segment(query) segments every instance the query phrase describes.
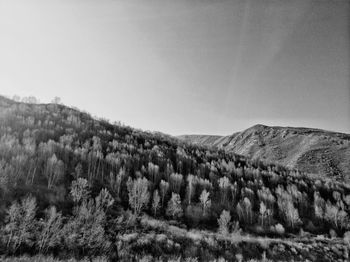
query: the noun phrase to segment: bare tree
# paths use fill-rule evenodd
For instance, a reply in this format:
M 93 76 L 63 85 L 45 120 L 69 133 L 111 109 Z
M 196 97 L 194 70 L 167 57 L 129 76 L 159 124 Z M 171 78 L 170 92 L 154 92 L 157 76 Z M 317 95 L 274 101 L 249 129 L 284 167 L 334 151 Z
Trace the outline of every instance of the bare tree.
M 162 208 L 164 205 L 164 201 L 168 191 L 169 187 L 169 183 L 163 180 L 161 180 L 160 185 L 160 189 L 162 204 Z
M 15 95 L 12 97 L 12 101 L 13 100 L 16 102 L 20 102 L 21 101 L 21 97 L 17 95 Z
M 86 179 L 82 178 L 78 178 L 78 179 L 73 181 L 71 186 L 71 190 L 70 193 L 74 202 L 77 203 L 84 201 L 88 199 L 90 193 L 89 189 L 88 182 Z
M 56 155 L 54 154 L 49 158 L 48 158 L 46 166 L 46 170 L 45 173 L 48 180 L 48 188 L 50 189 L 64 174 L 64 164 L 62 160 L 57 159 Z
M 154 164 L 151 162 L 149 162 L 148 165 L 147 172 L 148 170 L 149 177 L 151 181 L 155 184 L 157 184 L 159 181 L 159 166 Z
M 112 172 L 110 172 L 110 186 L 112 190 L 112 192 L 114 192 L 118 200 L 120 197 L 120 192 L 121 184 L 123 180 L 123 179 L 126 175 L 125 170 L 124 168 L 120 168 L 120 169 L 117 175 Z
M 191 174 L 190 173 L 187 177 L 188 186 L 187 187 L 188 204 L 191 205 L 191 201 L 194 194 L 195 188 L 195 182 L 196 184 L 197 177 Z
M 302 222 L 301 221 L 299 217 L 299 214 L 298 209 L 295 208 L 293 202 L 293 198 L 291 194 L 285 190 L 280 186 L 278 186 L 277 190 L 276 188 L 276 193 L 278 197 L 277 203 L 280 211 L 282 215 L 287 223 L 287 224 L 293 228 L 298 224 Z
M 221 214 L 219 219 L 218 220 L 219 230 L 218 228 L 219 233 L 224 234 L 222 235 L 227 235 L 229 232 L 229 224 L 231 220 L 231 216 L 229 211 L 223 210 Z
M 51 103 L 56 104 L 61 104 L 61 98 L 57 96 L 56 96 L 52 99 Z
M 209 198 L 210 193 L 205 189 L 204 189 L 201 194 L 199 200 L 200 198 L 200 200 L 202 207 L 203 211 L 203 215 L 205 215 L 207 211 L 208 207 L 209 209 L 211 205 L 211 200 Z
M 4 229 L 4 236 L 7 242 L 6 248 L 14 253 L 20 246 L 24 244 L 28 246 L 33 246 L 34 242 L 36 223 L 35 217 L 36 213 L 36 198 L 28 196 L 22 199 L 20 203 L 16 202 L 11 205 L 8 211 L 7 219 L 7 223 Z
M 46 253 L 49 249 L 49 248 L 53 248 L 59 245 L 60 244 L 60 240 L 62 233 L 62 224 L 63 218 L 60 212 L 57 212 L 56 207 L 52 206 L 50 208 L 45 211 L 45 219 L 39 223 L 40 228 L 37 239 L 37 246 L 40 252 Z
M 96 208 L 100 208 L 104 210 L 106 210 L 111 206 L 114 204 L 114 199 L 108 191 L 107 189 L 103 188 L 100 192 L 98 196 L 95 199 Z
M 171 191 L 175 193 L 179 193 L 180 192 L 183 180 L 183 176 L 182 174 L 174 173 L 170 175 L 170 185 Z
M 222 177 L 218 180 L 220 191 L 221 199 L 221 203 L 225 205 L 227 203 L 228 197 L 228 192 L 230 188 L 231 183 L 227 177 Z
M 158 191 L 159 190 L 155 190 L 153 194 L 153 196 L 152 207 L 154 216 L 156 216 L 157 212 L 157 211 L 160 207 L 160 197 Z
M 129 203 L 131 207 L 134 211 L 134 213 L 137 217 L 139 215 L 142 209 L 146 207 L 149 201 L 150 196 L 148 190 L 148 180 L 145 178 L 139 178 L 135 180 L 131 180 L 130 176 L 127 182 L 127 187 L 129 192 L 128 197 L 129 195 Z
M 253 223 L 253 216 L 252 205 L 249 199 L 249 198 L 246 197 L 240 201 L 237 205 L 236 209 L 240 219 L 240 221 L 245 222 L 251 224 Z

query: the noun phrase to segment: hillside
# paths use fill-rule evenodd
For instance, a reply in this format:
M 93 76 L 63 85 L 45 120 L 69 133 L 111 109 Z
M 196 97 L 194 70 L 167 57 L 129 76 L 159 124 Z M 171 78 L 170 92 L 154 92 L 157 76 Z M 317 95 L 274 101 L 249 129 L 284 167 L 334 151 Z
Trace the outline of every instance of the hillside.
M 322 176 L 316 176 L 271 163 L 266 163 L 226 151 L 189 144 L 167 135 L 159 133 L 152 133 L 94 118 L 78 110 L 57 104 L 38 104 L 20 103 L 0 96 L 0 257 L 46 254 L 58 259 L 103 257 L 102 261 L 176 261 L 254 261 L 267 258 L 276 261 L 345 261 L 349 258 L 350 228 L 350 185 Z
M 286 127 L 272 127 L 261 125 L 256 125 L 252 127 L 229 136 L 186 135 L 178 137 L 185 141 L 199 145 L 220 148 L 255 159 L 278 164 L 291 168 L 295 168 L 304 172 L 325 175 L 343 181 L 350 181 L 350 135 L 346 134 L 327 131 L 318 129 Z

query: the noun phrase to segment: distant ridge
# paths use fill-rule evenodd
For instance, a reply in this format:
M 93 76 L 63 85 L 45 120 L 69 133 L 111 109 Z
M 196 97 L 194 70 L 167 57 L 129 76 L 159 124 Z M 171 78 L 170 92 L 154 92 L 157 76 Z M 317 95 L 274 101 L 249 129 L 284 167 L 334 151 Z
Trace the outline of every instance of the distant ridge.
M 267 126 L 259 124 L 251 127 L 243 131 L 227 136 L 197 135 L 184 135 L 177 137 L 182 140 L 199 145 L 220 148 L 252 158 L 259 159 L 264 161 L 277 163 L 290 168 L 295 168 L 310 173 L 322 174 L 342 180 L 350 181 L 350 134 L 341 133 L 312 128 L 294 127 Z

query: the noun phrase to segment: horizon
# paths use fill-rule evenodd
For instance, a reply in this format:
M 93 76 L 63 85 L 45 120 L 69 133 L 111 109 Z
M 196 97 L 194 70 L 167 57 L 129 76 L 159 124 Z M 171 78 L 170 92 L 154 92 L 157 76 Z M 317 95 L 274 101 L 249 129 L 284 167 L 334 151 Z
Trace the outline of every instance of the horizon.
M 104 120 L 108 121 L 111 125 L 118 124 L 127 126 L 133 129 L 138 129 L 144 132 L 158 132 L 175 137 L 188 136 L 214 136 L 223 137 L 233 135 L 233 134 L 243 132 L 248 129 L 252 128 L 256 126 L 262 126 L 274 128 L 295 128 L 300 129 L 304 128 L 309 129 L 314 129 L 329 132 L 349 134 L 350 133 L 338 132 L 340 131 L 322 129 L 313 127 L 303 126 L 289 126 L 267 125 L 263 123 L 257 123 L 250 126 L 241 130 L 235 131 L 229 134 L 225 134 L 221 135 L 217 134 L 193 133 L 189 133 L 174 135 L 157 130 L 148 130 L 133 126 L 127 124 L 129 123 L 125 123 L 118 120 L 113 120 L 107 119 L 102 116 L 98 116 L 91 113 L 83 109 L 73 106 L 69 106 L 59 101 L 59 105 L 65 106 L 81 112 L 89 114 L 91 117 L 97 120 Z M 30 103 L 29 104 L 47 105 L 57 103 L 53 101 L 49 102 L 44 102 L 40 100 L 34 96 L 22 97 L 17 96 L 18 95 L 9 96 L 0 94 L 0 98 L 1 96 L 16 102 L 24 103 L 28 103 L 21 101 L 22 99 L 26 99 L 29 97 L 37 99 L 37 103 Z M 21 100 L 15 101 L 15 97 L 19 98 Z M 55 97 L 60 98 L 61 97 Z
M 50 1 L 0 0 L 0 93 L 11 98 L 14 94 L 23 97 L 33 95 L 43 102 L 48 103 L 57 95 L 65 105 L 78 108 L 95 116 L 121 122 L 132 127 L 176 136 L 190 134 L 206 134 L 223 136 L 242 131 L 257 124 L 272 126 L 315 128 L 350 134 L 350 58 L 349 45 L 350 2 L 345 0 L 335 1 L 317 0 L 271 1 L 229 1 L 221 0 L 214 3 L 206 0 L 178 1 L 152 0 L 146 4 L 140 0 L 121 1 L 93 0 Z

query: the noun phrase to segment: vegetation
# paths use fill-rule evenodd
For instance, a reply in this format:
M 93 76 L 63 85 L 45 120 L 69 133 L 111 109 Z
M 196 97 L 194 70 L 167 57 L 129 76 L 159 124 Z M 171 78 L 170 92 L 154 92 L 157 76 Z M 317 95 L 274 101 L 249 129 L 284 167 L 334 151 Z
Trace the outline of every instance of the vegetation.
M 249 159 L 223 151 L 187 144 L 164 134 L 145 132 L 115 123 L 96 119 L 87 114 L 59 104 L 34 104 L 17 102 L 4 98 L 0 99 L 0 254 L 11 256 L 44 254 L 52 257 L 52 262 L 60 259 L 92 257 L 110 259 L 152 261 L 151 257 L 168 260 L 197 258 L 201 261 L 226 261 L 219 258 L 231 261 L 240 261 L 239 253 L 246 259 L 260 259 L 264 249 L 268 258 L 275 258 L 285 251 L 280 247 L 266 249 L 266 245 L 244 238 L 244 234 L 249 234 L 261 239 L 269 238 L 269 245 L 276 246 L 281 245 L 271 239 L 293 238 L 307 234 L 321 235 L 328 234 L 348 239 L 350 200 L 350 189 L 349 185 L 325 179 L 318 179 L 296 170 L 289 170 L 280 166 Z M 290 252 L 282 259 L 299 257 L 300 252 L 289 248 Z M 346 256 L 348 248 L 343 240 L 344 246 L 337 248 L 342 258 Z M 247 243 L 244 247 L 236 245 L 238 240 Z M 316 252 L 308 252 L 317 258 L 323 256 Z M 337 251 L 328 253 L 331 260 Z M 291 246 L 286 241 L 282 246 Z M 196 234 L 192 230 L 203 230 Z

